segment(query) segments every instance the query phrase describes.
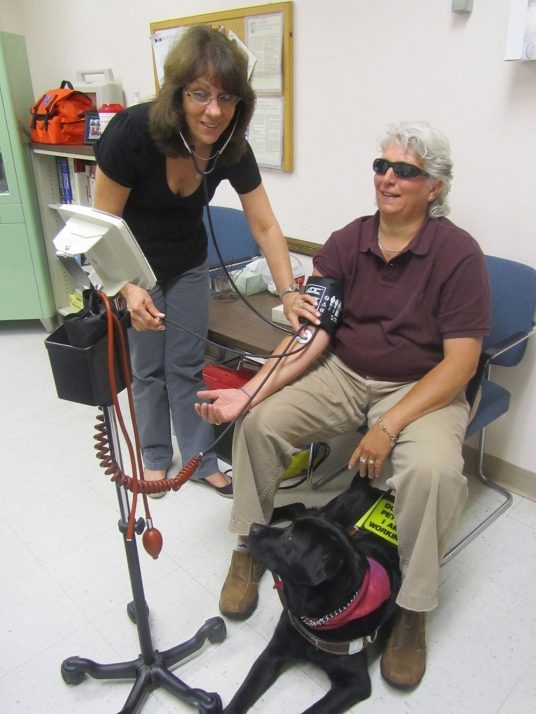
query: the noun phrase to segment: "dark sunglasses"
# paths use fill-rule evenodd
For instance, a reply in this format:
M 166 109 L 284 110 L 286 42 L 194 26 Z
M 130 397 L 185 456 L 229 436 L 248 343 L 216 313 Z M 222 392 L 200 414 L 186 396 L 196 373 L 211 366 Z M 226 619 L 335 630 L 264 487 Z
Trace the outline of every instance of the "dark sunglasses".
M 421 176 L 429 177 L 428 173 L 416 166 L 412 164 L 404 162 L 391 162 L 383 158 L 376 158 L 373 162 L 372 167 L 374 172 L 383 177 L 391 167 L 392 170 L 397 178 L 408 179 L 412 179 Z

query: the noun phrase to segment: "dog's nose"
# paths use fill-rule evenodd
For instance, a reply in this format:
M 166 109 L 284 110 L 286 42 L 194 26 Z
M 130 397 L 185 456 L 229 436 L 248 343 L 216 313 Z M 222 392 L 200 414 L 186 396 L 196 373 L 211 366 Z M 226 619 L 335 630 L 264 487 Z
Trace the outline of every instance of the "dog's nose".
M 254 537 L 260 533 L 265 527 L 264 525 L 257 523 L 253 523 L 250 527 L 249 535 Z

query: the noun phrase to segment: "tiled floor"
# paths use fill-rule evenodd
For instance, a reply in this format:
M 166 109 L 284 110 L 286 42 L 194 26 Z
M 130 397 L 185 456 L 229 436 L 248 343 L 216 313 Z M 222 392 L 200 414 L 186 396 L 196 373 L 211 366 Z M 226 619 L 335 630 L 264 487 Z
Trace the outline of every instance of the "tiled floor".
M 0 710 L 6 714 L 97 714 L 120 711 L 132 684 L 85 679 L 79 686 L 65 685 L 60 675 L 60 664 L 67 656 L 80 655 L 102 663 L 134 659 L 140 651 L 135 627 L 126 615 L 126 606 L 131 598 L 122 541 L 117 528 L 119 514 L 115 489 L 98 465 L 92 445 L 96 409 L 57 399 L 40 323 L 0 323 L 2 391 L 3 473 L 0 518 Z M 536 503 L 515 496 L 514 506 L 478 539 L 441 570 L 441 607 L 428 618 L 429 657 L 427 673 L 419 689 L 407 695 L 390 689 L 380 677 L 378 661 L 371 663 L 372 697 L 351 710 L 362 714 L 384 712 L 423 714 L 526 714 L 536 711 Z M 234 541 L 226 526 L 231 502 L 202 487 L 187 483 L 180 491 L 150 503 L 155 526 L 164 534 L 164 549 L 157 561 L 139 549 L 154 646 L 162 651 L 191 637 L 203 621 L 218 614 L 218 597 Z M 245 623 L 227 622 L 228 636 L 222 644 L 211 644 L 173 671 L 188 684 L 219 693 L 226 704 L 270 636 L 280 611 L 279 600 L 264 577 L 258 611 Z M 253 709 L 259 714 L 300 713 L 322 695 L 328 685 L 325 676 L 307 665 L 289 669 Z M 160 688 L 150 695 L 141 709 L 148 714 L 193 711 Z M 293 490 L 292 499 L 327 500 L 348 482 L 345 474 L 319 491 Z M 490 500 L 486 493 L 471 498 L 470 516 Z

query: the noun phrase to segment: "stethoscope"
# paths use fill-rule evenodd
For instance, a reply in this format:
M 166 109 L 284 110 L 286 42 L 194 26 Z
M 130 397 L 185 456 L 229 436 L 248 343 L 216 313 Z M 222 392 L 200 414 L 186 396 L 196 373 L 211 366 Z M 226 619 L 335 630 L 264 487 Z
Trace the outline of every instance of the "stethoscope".
M 227 139 L 222 147 L 214 154 L 206 158 L 198 156 L 189 145 L 186 140 L 181 131 L 179 131 L 180 137 L 192 160 L 195 169 L 198 174 L 203 177 L 210 175 L 215 170 L 218 159 L 230 142 L 236 129 L 240 113 L 238 110 L 233 127 Z M 199 168 L 196 159 L 205 160 L 207 161 L 207 167 L 209 161 L 213 160 L 213 163 L 210 169 L 203 171 Z
M 207 178 L 216 168 L 218 159 L 229 144 L 235 132 L 239 116 L 238 111 L 233 126 L 223 146 L 212 155 L 207 158 L 198 156 L 189 145 L 181 131 L 178 131 L 182 141 L 191 158 L 195 169 L 202 179 L 204 197 L 210 236 L 221 266 L 229 282 L 237 296 L 244 302 L 247 307 L 263 321 L 281 331 L 293 336 L 303 346 L 285 355 L 289 356 L 302 350 L 313 336 L 308 335 L 305 342 L 303 335 L 304 328 L 295 331 L 268 319 L 253 306 L 240 291 L 226 265 L 217 241 L 210 211 Z M 253 357 L 266 359 L 270 357 L 278 357 L 278 355 L 255 354 L 242 350 L 236 350 L 225 347 L 231 352 L 243 357 Z M 180 323 L 168 321 L 174 325 L 214 346 L 221 346 L 207 338 L 201 338 Z M 213 162 L 211 166 L 204 171 L 200 170 L 196 159 L 200 159 Z

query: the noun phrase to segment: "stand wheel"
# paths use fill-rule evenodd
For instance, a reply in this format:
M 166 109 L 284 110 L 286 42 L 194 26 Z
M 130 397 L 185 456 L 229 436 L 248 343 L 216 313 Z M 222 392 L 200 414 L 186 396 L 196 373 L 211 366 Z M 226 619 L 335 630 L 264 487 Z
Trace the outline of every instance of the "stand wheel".
M 134 601 L 132 601 L 127 604 L 127 614 L 130 620 L 135 624 L 137 624 L 136 613 L 136 609 Z M 146 610 L 147 614 L 149 613 L 149 609 L 146 603 Z
M 202 704 L 198 703 L 197 704 L 199 714 L 221 714 L 223 711 L 223 707 L 221 697 L 217 693 L 213 692 L 208 695 L 212 698 L 212 703 L 206 706 Z
M 206 638 L 212 643 L 220 643 L 224 641 L 226 637 L 226 626 L 224 620 L 220 617 L 215 617 L 206 621 L 206 623 L 210 628 Z
M 61 667 L 61 675 L 65 683 L 69 685 L 77 685 L 81 683 L 85 677 L 85 673 L 77 669 L 68 666 L 67 661 L 63 661 Z

